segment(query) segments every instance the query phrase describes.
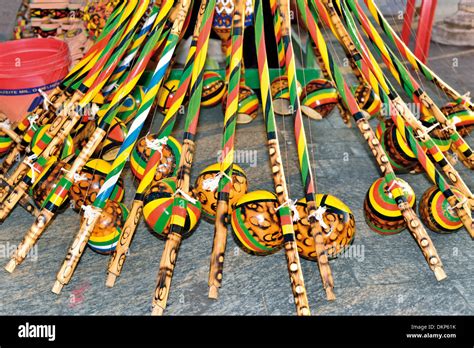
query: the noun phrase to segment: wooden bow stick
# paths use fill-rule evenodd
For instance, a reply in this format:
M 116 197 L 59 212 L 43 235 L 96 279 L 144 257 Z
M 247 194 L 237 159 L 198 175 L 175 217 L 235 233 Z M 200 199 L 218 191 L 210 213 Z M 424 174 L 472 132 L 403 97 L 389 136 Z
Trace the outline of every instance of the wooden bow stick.
M 472 194 L 459 175 L 429 136 L 428 132 L 411 113 L 383 73 L 381 69 L 367 52 L 371 52 L 364 45 L 347 10 L 343 5 L 341 9 L 345 15 L 351 37 L 347 33 L 332 4 L 327 5 L 333 27 L 337 32 L 341 42 L 349 53 L 349 57 L 362 57 L 355 61 L 354 65 L 370 85 L 378 92 L 397 128 L 409 145 L 430 178 L 446 195 L 450 204 L 458 215 L 468 231 L 472 235 L 474 228 L 469 201 L 463 202 L 452 191 L 449 185 L 424 152 L 420 144 L 424 144 L 432 156 L 443 169 L 454 184 L 470 199 Z M 415 132 L 420 135 L 416 138 L 410 129 L 403 122 L 408 122 Z M 323 14 L 324 9 L 320 8 L 323 18 L 328 18 Z
M 134 38 L 132 43 L 128 49 L 126 55 L 122 60 L 108 80 L 107 85 L 102 88 L 101 94 L 109 104 L 113 97 L 113 93 L 119 86 L 123 84 L 127 77 L 127 72 L 143 46 L 144 42 L 148 39 L 150 32 L 156 25 L 156 18 L 160 8 L 155 0 L 152 12 L 143 25 L 141 29 Z M 158 48 L 155 52 L 155 54 L 161 54 L 170 32 L 172 25 L 170 21 L 174 11 L 178 10 L 176 6 L 170 13 L 167 24 L 161 33 L 161 37 L 156 45 Z
M 288 0 L 279 0 L 279 9 L 282 20 L 282 38 L 286 54 L 285 63 L 290 95 L 290 107 L 295 116 L 295 134 L 301 175 L 307 204 L 306 208 L 311 228 L 311 234 L 315 236 L 315 249 L 317 257 L 317 261 L 323 286 L 328 300 L 335 300 L 335 295 L 333 291 L 334 284 L 322 235 L 323 228 L 316 218 L 316 213 L 317 209 L 314 183 L 310 159 L 304 127 L 300 103 L 297 91 L 297 84 L 295 58 L 292 44 L 291 33 L 290 9 Z M 294 247 L 296 253 L 296 242 L 291 247 Z
M 396 184 L 397 178 L 390 163 L 373 131 L 356 101 L 339 68 L 328 50 L 324 39 L 309 8 L 308 3 L 303 0 L 297 0 L 298 7 L 307 26 L 311 37 L 319 51 L 324 63 L 325 67 L 330 74 L 334 82 L 344 104 L 353 117 L 357 126 L 367 142 L 372 151 L 387 184 L 407 224 L 408 228 L 420 247 L 430 267 L 439 281 L 446 277 L 441 261 L 431 240 L 416 214 L 410 206 L 402 189 Z
M 353 0 L 346 2 L 352 5 L 353 12 L 361 24 L 365 32 L 381 57 L 398 83 L 402 86 L 407 95 L 420 107 L 422 115 L 427 119 L 434 117 L 441 127 L 441 132 L 452 140 L 452 148 L 466 167 L 474 170 L 474 153 L 467 143 L 459 134 L 454 123 L 448 120 L 439 108 L 433 101 L 429 95 L 413 77 L 408 70 L 391 50 L 384 42 L 362 12 L 362 9 Z
M 472 110 L 474 110 L 474 106 L 466 95 L 462 95 L 444 81 L 424 63 L 419 60 L 400 38 L 385 18 L 373 0 L 364 0 L 364 1 L 375 20 L 392 43 L 396 46 L 398 50 L 408 61 L 413 68 L 421 73 L 427 80 L 431 82 L 457 103 L 460 103 L 466 106 Z
M 126 255 L 143 212 L 144 195 L 154 179 L 155 173 L 162 157 L 162 152 L 152 149 L 151 153 L 144 172 L 143 177 L 136 191 L 129 215 L 124 225 L 122 234 L 114 252 L 111 257 L 108 268 L 108 274 L 106 282 L 106 286 L 113 287 L 117 278 L 120 274 L 126 259 Z M 192 40 L 177 91 L 174 93 L 171 106 L 167 112 L 159 130 L 157 139 L 164 139 L 170 136 L 187 92 L 191 81 L 191 77 L 195 61 L 197 41 L 200 35 L 202 35 L 201 26 L 204 14 L 207 4 L 207 0 L 203 0 L 199 9 L 198 15 L 194 29 Z
M 65 139 L 82 117 L 78 111 L 88 105 L 111 74 L 118 63 L 126 48 L 133 38 L 133 33 L 136 29 L 136 26 L 147 7 L 147 2 L 142 0 L 140 5 L 128 24 L 124 23 L 121 29 L 115 32 L 111 39 L 107 44 L 102 55 L 95 65 L 89 71 L 86 79 L 81 85 L 71 98 L 67 105 L 55 119 L 54 123 L 50 126 L 38 143 L 38 148 L 36 152 L 40 157 L 46 160 L 57 151 Z M 0 196 L 0 221 L 4 220 L 15 206 L 18 201 L 26 192 L 27 188 L 33 184 L 35 176 L 34 171 L 41 173 L 43 169 L 37 161 L 32 163 L 31 157 L 27 157 L 16 169 L 12 175 L 8 180 L 12 185 L 16 185 L 15 189 L 7 196 Z M 30 170 L 30 178 L 24 177 L 33 164 L 35 169 Z M 118 45 L 117 50 L 112 49 Z M 2 197 L 6 199 L 4 203 Z
M 69 282 L 78 263 L 91 234 L 109 197 L 110 197 L 141 131 L 146 120 L 152 108 L 153 103 L 170 65 L 171 60 L 179 38 L 179 35 L 189 8 L 189 2 L 182 1 L 177 4 L 176 10 L 177 16 L 165 46 L 161 53 L 161 57 L 155 70 L 149 81 L 145 85 L 145 93 L 139 109 L 131 126 L 128 134 L 123 143 L 99 193 L 92 206 L 88 207 L 89 214 L 89 218 L 84 221 L 69 250 L 65 260 L 57 276 L 57 280 L 53 288 L 53 292 L 59 293 L 64 285 Z M 155 31 L 142 50 L 139 60 L 139 65 L 145 67 L 151 57 L 159 46 L 157 41 L 163 28 L 165 18 L 172 5 L 172 1 L 159 12 L 158 24 L 155 29 L 162 28 Z
M 98 61 L 111 53 L 117 41 L 112 38 L 120 38 L 120 30 L 128 20 L 137 3 L 136 1 L 132 1 L 124 8 L 125 3 L 121 6 L 117 7 L 113 15 L 109 17 L 106 28 L 102 33 L 98 40 L 78 64 L 71 70 L 58 87 L 53 90 L 48 97 L 50 105 L 46 108 L 41 104 L 18 125 L 18 131 L 25 133 L 20 143 L 17 143 L 4 160 L 0 168 L 0 175 L 6 174 L 21 153 L 27 148 L 37 128 L 37 125 L 43 125 L 55 118 L 55 112 L 68 100 L 78 100 L 81 95 L 76 93 L 73 99 L 74 92 L 82 85 L 86 86 L 81 89 L 86 90 L 98 77 L 91 69 L 98 64 Z M 0 203 L 4 200 L 11 186 L 16 184 L 19 181 L 14 174 L 6 180 L 7 186 L 0 190 Z M 62 119 L 59 121 L 55 121 L 48 131 L 48 138 L 54 137 L 64 122 Z M 105 62 L 103 58 L 102 64 Z
M 95 226 L 108 199 L 112 193 L 133 148 L 138 138 L 142 128 L 150 112 L 154 100 L 162 83 L 178 40 L 180 27 L 184 21 L 190 4 L 182 0 L 178 8 L 178 15 L 170 35 L 153 74 L 145 85 L 145 95 L 128 133 L 118 153 L 93 205 L 86 207 L 88 213 L 73 241 L 66 257 L 58 273 L 52 292 L 59 294 L 64 285 L 69 283 Z M 155 52 L 167 16 L 174 1 L 164 1 L 156 19 L 157 24 L 153 33 L 148 40 L 142 50 L 137 65 L 138 71 L 126 82 L 133 85 L 138 81 L 147 64 Z
M 48 196 L 43 205 L 43 209 L 21 243 L 7 266 L 7 270 L 13 271 L 17 264 L 22 262 L 31 248 L 42 234 L 54 216 L 56 211 L 66 198 L 74 180 L 75 174 L 79 172 L 88 160 L 107 133 L 111 123 L 118 111 L 121 101 L 136 85 L 155 49 L 155 45 L 159 38 L 162 30 L 166 21 L 166 17 L 172 5 L 172 1 L 164 1 L 161 10 L 156 20 L 157 25 L 153 28 L 151 36 L 144 47 L 138 60 L 129 73 L 125 82 L 115 93 L 111 103 L 107 107 L 105 115 L 101 120 L 98 126 L 72 165 L 68 173 L 60 178 L 54 189 Z M 137 17 L 144 14 L 136 13 Z
M 209 297 L 214 299 L 218 297 L 218 290 L 222 282 L 224 258 L 227 238 L 227 219 L 229 208 L 229 196 L 232 185 L 231 181 L 233 169 L 234 147 L 235 132 L 238 110 L 243 52 L 243 43 L 245 12 L 245 1 L 241 0 L 235 0 L 232 24 L 229 72 L 227 75 L 228 94 L 226 99 L 226 103 L 222 141 L 222 153 L 220 167 L 220 178 L 218 188 L 216 213 L 213 245 L 210 265 L 208 285 L 209 285 Z
M 185 224 L 187 213 L 187 207 L 189 198 L 190 182 L 190 173 L 195 151 L 195 146 L 194 139 L 197 129 L 200 113 L 200 105 L 202 93 L 204 66 L 206 59 L 215 4 L 215 0 L 210 0 L 207 4 L 203 19 L 203 23 L 200 36 L 196 48 L 195 64 L 192 73 L 190 99 L 185 124 L 185 130 L 182 150 L 177 177 L 177 190 L 174 196 L 169 231 L 161 259 L 157 280 L 157 284 L 154 293 L 152 304 L 152 315 L 162 315 L 166 306 L 171 284 L 174 269 L 178 254 L 180 244 L 184 233 L 189 232 L 185 230 Z
M 171 31 L 165 46 L 161 54 L 161 58 L 153 74 L 145 85 L 145 94 L 136 115 L 112 165 L 112 169 L 107 175 L 103 184 L 92 205 L 87 208 L 89 218 L 84 220 L 74 240 L 62 267 L 58 273 L 56 283 L 52 290 L 58 294 L 62 287 L 70 281 L 92 232 L 108 200 L 112 194 L 148 116 L 152 109 L 152 105 L 167 72 L 179 35 L 174 27 Z M 146 27 L 153 25 L 154 30 L 142 50 L 137 67 L 144 68 L 159 46 L 157 39 L 162 37 L 162 32 L 166 17 L 170 10 L 173 2 L 169 0 L 161 9 L 155 6 L 150 17 L 144 25 Z M 177 6 L 178 20 L 182 18 L 183 6 Z M 134 54 L 135 48 L 133 45 L 129 54 Z M 136 75 L 133 80 L 138 81 L 140 76 Z
M 446 197 L 450 197 L 451 205 L 458 213 L 468 231 L 472 231 L 472 220 L 470 216 L 470 209 L 468 203 L 460 205 L 460 201 L 452 192 L 448 184 L 442 175 L 437 172 L 436 168 L 424 152 L 420 144 L 423 144 L 452 181 L 457 184 L 469 198 L 469 190 L 457 173 L 431 138 L 426 130 L 414 116 L 387 79 L 378 65 L 370 55 L 370 51 L 364 46 L 364 42 L 360 40 L 351 17 L 347 17 L 349 31 L 354 41 L 349 38 L 345 28 L 338 21 L 338 15 L 333 11 L 334 15 L 329 16 L 324 7 L 320 3 L 316 3 L 321 17 L 333 30 L 354 62 L 353 67 L 375 90 L 379 94 L 398 130 L 418 159 L 430 178 L 442 191 L 446 190 Z M 419 136 L 415 137 L 410 129 L 405 124 L 409 124 Z
M 350 25 L 348 26 L 349 32 L 353 40 L 356 44 L 360 52 L 362 52 L 366 61 L 371 65 L 371 70 L 376 72 L 377 80 L 382 81 L 386 85 L 390 95 L 396 95 L 396 92 L 372 56 L 365 52 L 370 52 L 366 46 L 360 34 L 356 28 L 353 20 L 349 13 L 349 8 L 365 29 L 368 34 L 370 39 L 374 44 L 381 39 L 361 9 L 358 4 L 352 1 L 348 1 L 349 7 L 343 2 L 341 9 L 344 17 Z M 474 208 L 474 196 L 461 177 L 444 155 L 434 143 L 429 135 L 429 132 L 420 123 L 416 121 L 414 117 L 410 117 L 407 122 L 416 133 L 424 135 L 418 137 L 425 146 L 432 157 L 443 170 L 454 186 L 460 190 L 469 201 L 472 208 Z M 387 47 L 386 52 L 395 58 L 392 59 L 398 61 L 391 50 Z
M 263 115 L 265 120 L 267 138 L 267 142 L 275 189 L 276 194 L 281 208 L 279 210 L 280 218 L 280 222 L 284 237 L 284 246 L 288 269 L 295 303 L 298 315 L 310 315 L 310 311 L 303 276 L 296 244 L 291 210 L 288 204 L 284 203 L 289 201 L 289 197 L 280 149 L 276 122 L 272 102 L 268 64 L 264 32 L 263 28 L 264 24 L 262 4 L 261 0 L 255 0 L 255 42 L 257 49 L 258 66 L 260 81 L 260 85 Z

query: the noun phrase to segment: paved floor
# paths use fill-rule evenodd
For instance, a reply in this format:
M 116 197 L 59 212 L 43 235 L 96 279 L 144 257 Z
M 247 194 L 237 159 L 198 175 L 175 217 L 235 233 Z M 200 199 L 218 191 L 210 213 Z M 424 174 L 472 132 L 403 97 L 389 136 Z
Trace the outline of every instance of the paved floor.
M 337 299 L 334 303 L 325 301 L 316 263 L 301 260 L 312 311 L 314 315 L 450 315 L 474 313 L 474 253 L 471 240 L 465 230 L 449 235 L 430 234 L 442 259 L 448 278 L 440 283 L 436 281 L 411 235 L 407 232 L 388 237 L 382 237 L 370 231 L 364 220 L 362 206 L 365 194 L 371 183 L 379 177 L 378 170 L 365 143 L 355 128 L 346 128 L 336 111 L 321 122 L 307 121 L 309 142 L 314 156 L 313 165 L 318 191 L 330 193 L 341 199 L 352 209 L 356 219 L 357 233 L 354 245 L 355 254 L 331 261 Z M 11 275 L 0 269 L 0 314 L 92 315 L 96 314 L 149 315 L 156 276 L 164 243 L 153 236 L 141 222 L 122 274 L 113 290 L 104 286 L 108 257 L 86 250 L 72 281 L 59 297 L 50 291 L 72 238 L 79 226 L 79 217 L 71 211 L 59 215 L 40 240 L 33 255 Z M 207 298 L 207 278 L 213 231 L 213 226 L 201 220 L 198 230 L 181 246 L 166 315 L 291 315 L 295 313 L 283 252 L 263 257 L 251 256 L 240 250 L 229 233 L 223 286 L 218 302 Z M 431 54 L 433 66 L 440 76 L 462 92 L 472 89 L 474 84 L 469 77 L 474 71 L 471 49 L 433 45 Z M 257 152 L 257 166 L 241 163 L 249 178 L 250 190 L 272 188 L 261 117 L 249 125 L 238 128 L 236 149 Z M 221 136 L 222 114 L 219 108 L 203 111 L 197 137 L 197 151 L 193 179 L 206 166 L 216 161 Z M 19 207 L 0 228 L 0 265 L 7 263 L 7 255 L 21 239 L 33 219 Z M 292 198 L 300 198 L 302 194 L 292 131 L 291 120 L 279 118 L 280 136 L 287 141 L 283 153 L 288 155 L 287 172 Z M 430 185 L 425 176 L 401 175 L 411 184 L 419 198 Z M 474 189 L 474 175 L 457 165 L 468 185 Z M 126 203 L 130 203 L 133 193 L 133 185 L 128 173 Z M 181 139 L 182 121 L 174 134 Z M 453 67 L 453 58 L 457 58 L 457 67 Z M 474 140 L 469 136 L 468 141 L 474 146 Z

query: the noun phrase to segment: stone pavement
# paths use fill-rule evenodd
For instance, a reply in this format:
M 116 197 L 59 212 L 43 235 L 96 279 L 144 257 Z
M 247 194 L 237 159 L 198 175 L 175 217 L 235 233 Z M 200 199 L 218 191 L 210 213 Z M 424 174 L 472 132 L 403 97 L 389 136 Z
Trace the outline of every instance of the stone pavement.
M 365 194 L 371 184 L 380 175 L 366 144 L 356 129 L 345 127 L 336 109 L 326 120 L 318 122 L 307 120 L 306 124 L 313 161 L 318 192 L 331 193 L 345 202 L 355 214 L 357 231 L 352 254 L 330 261 L 335 283 L 336 301 L 326 302 L 316 263 L 301 260 L 312 313 L 318 315 L 443 315 L 474 314 L 474 254 L 471 240 L 465 230 L 449 235 L 430 234 L 442 259 L 448 278 L 440 283 L 435 280 L 414 240 L 407 231 L 393 236 L 383 237 L 369 230 L 364 220 L 362 207 Z M 87 249 L 70 284 L 57 296 L 50 291 L 73 236 L 79 228 L 79 217 L 70 210 L 57 217 L 37 245 L 34 255 L 11 275 L 0 268 L 0 315 L 24 314 L 41 315 L 149 315 L 157 272 L 164 243 L 149 232 L 143 222 L 139 226 L 123 271 L 114 288 L 104 287 L 108 258 Z M 263 257 L 249 255 L 239 249 L 229 232 L 223 283 L 218 301 L 207 299 L 207 279 L 213 232 L 213 226 L 201 220 L 198 230 L 182 243 L 173 280 L 166 315 L 295 315 L 283 251 Z M 250 190 L 273 189 L 268 163 L 263 124 L 260 115 L 252 124 L 238 127 L 236 149 L 257 152 L 257 164 L 240 163 L 249 178 Z M 431 63 L 440 76 L 461 92 L 471 90 L 474 86 L 470 77 L 474 71 L 471 49 L 432 44 Z M 198 131 L 196 160 L 192 175 L 194 181 L 200 170 L 217 161 L 223 117 L 220 108 L 203 110 Z M 289 158 L 285 163 L 292 198 L 300 198 L 302 193 L 292 130 L 291 119 L 278 118 L 283 154 Z M 0 228 L 0 250 L 14 249 L 34 219 L 18 207 Z M 420 197 L 430 184 L 424 175 L 402 175 Z M 130 205 L 134 188 L 127 170 L 126 204 Z M 468 185 L 474 189 L 473 174 L 457 165 Z M 182 119 L 174 135 L 181 140 Z M 0 260 L 1 267 L 8 261 L 4 252 Z M 158 129 L 160 117 L 156 116 L 153 129 Z M 467 139 L 474 146 L 472 136 Z

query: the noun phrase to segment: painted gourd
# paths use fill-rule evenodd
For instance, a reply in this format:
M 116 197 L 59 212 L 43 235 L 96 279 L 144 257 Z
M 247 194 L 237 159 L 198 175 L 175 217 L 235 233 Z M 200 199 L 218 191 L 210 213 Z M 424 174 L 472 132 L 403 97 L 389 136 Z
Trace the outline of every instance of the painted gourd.
M 166 115 L 169 109 L 174 101 L 174 96 L 179 86 L 180 80 L 169 80 L 161 86 L 158 94 L 157 101 L 157 107 L 160 112 L 164 115 Z M 185 97 L 183 101 L 183 105 L 186 105 L 187 101 L 187 97 Z
M 381 121 L 377 127 L 376 134 L 394 170 L 398 173 L 406 173 L 410 172 L 417 173 L 423 170 L 415 155 L 400 133 L 391 119 L 386 119 L 385 121 Z
M 107 131 L 105 138 L 99 145 L 94 152 L 94 156 L 110 162 L 114 160 L 117 155 L 124 140 L 127 135 L 128 131 L 127 126 L 119 118 L 115 117 L 112 122 L 109 129 Z
M 181 145 L 174 137 L 168 136 L 166 143 L 161 149 L 162 153 L 160 162 L 155 173 L 154 180 L 156 182 L 164 178 L 175 175 L 177 170 L 177 164 L 180 161 Z M 158 138 L 158 134 L 150 134 L 139 140 L 134 148 L 130 157 L 130 165 L 132 173 L 138 180 L 142 179 L 148 162 L 151 155 L 152 149 L 147 146 L 147 141 L 153 141 Z
M 360 108 L 368 113 L 372 117 L 379 115 L 382 108 L 382 103 L 380 98 L 369 85 L 365 84 L 361 84 L 352 90 Z
M 115 249 L 122 232 L 122 229 L 128 216 L 128 211 L 125 205 L 111 200 L 108 200 L 105 205 L 97 222 L 94 227 L 89 239 L 88 244 L 91 249 L 102 254 L 111 254 Z
M 10 150 L 13 143 L 13 140 L 3 132 L 0 132 L 0 157 L 7 154 Z
M 287 116 L 292 114 L 290 106 L 290 95 L 287 76 L 279 76 L 274 79 L 271 83 L 271 91 L 273 103 L 273 106 L 275 113 L 281 116 Z M 297 80 L 297 91 L 299 97 L 302 92 L 301 84 Z
M 34 184 L 30 189 L 30 193 L 36 205 L 40 208 L 48 196 L 51 191 L 55 188 L 58 181 L 65 173 L 64 170 L 70 170 L 70 165 L 63 161 L 58 161 L 58 158 L 55 156 L 51 156 L 47 162 L 41 174 L 39 174 Z M 59 208 L 59 212 L 62 212 L 67 209 L 69 201 L 68 199 L 65 199 L 62 204 Z
M 147 193 L 144 198 L 143 215 L 148 226 L 159 238 L 166 238 L 169 232 L 174 200 L 177 199 L 176 204 L 185 208 L 185 215 L 183 239 L 190 236 L 193 232 L 199 220 L 201 213 L 201 204 L 197 199 L 195 204 L 190 202 L 181 197 L 173 196 L 176 191 L 176 177 L 163 179 L 153 184 Z
M 435 185 L 426 190 L 421 198 L 419 205 L 420 218 L 427 227 L 433 231 L 439 233 L 451 233 L 460 229 L 463 225 L 455 211 L 453 211 L 448 201 L 440 190 Z M 462 194 L 457 189 L 452 188 L 453 193 L 462 199 Z
M 249 87 L 244 85 L 240 85 L 239 92 L 239 99 L 237 119 L 236 122 L 239 124 L 245 124 L 249 123 L 255 119 L 258 113 L 259 103 L 258 98 L 255 92 Z M 222 104 L 223 112 L 225 115 L 227 95 L 226 91 L 222 99 Z
M 39 156 L 42 152 L 40 145 L 44 146 L 43 142 L 48 139 L 46 133 L 51 125 L 46 123 L 46 125 L 39 127 L 33 136 L 31 142 L 30 146 L 31 150 L 35 155 Z M 75 148 L 73 140 L 69 134 L 65 139 L 62 148 L 60 155 L 60 159 L 66 159 L 75 153 L 74 150 Z
M 196 180 L 194 189 L 193 190 L 195 196 L 201 202 L 202 208 L 202 215 L 205 220 L 212 223 L 215 221 L 217 202 L 218 190 L 217 186 L 209 187 L 210 181 L 216 177 L 220 171 L 220 164 L 216 163 L 204 169 L 199 175 Z M 237 202 L 247 191 L 248 187 L 247 178 L 242 168 L 234 163 L 233 168 L 231 188 L 229 194 L 229 215 L 234 208 Z
M 71 199 L 73 202 L 73 209 L 79 211 L 83 205 L 91 205 L 95 200 L 100 189 L 104 183 L 107 175 L 110 171 L 112 166 L 109 162 L 101 159 L 90 159 L 84 166 L 82 170 L 79 174 L 78 180 L 75 180 L 72 186 L 69 194 Z M 122 178 L 119 179 L 109 199 L 119 202 L 124 198 L 124 184 Z
M 322 214 L 324 222 L 328 227 L 328 231 L 322 231 L 325 248 L 329 257 L 333 258 L 344 252 L 347 247 L 352 244 L 355 236 L 355 218 L 350 208 L 340 200 L 334 196 L 327 194 L 316 194 L 316 206 L 326 207 L 326 211 Z M 299 215 L 299 219 L 294 225 L 296 239 L 299 255 L 307 260 L 317 261 L 314 234 L 311 233 L 311 227 L 307 217 L 306 206 L 306 199 L 302 198 L 295 204 Z
M 315 79 L 310 81 L 309 81 L 303 89 L 300 96 L 301 109 L 304 115 L 313 119 L 319 120 L 327 116 L 334 108 L 338 102 L 338 94 L 334 85 L 331 81 L 324 79 Z
M 469 135 L 474 128 L 474 112 L 461 104 L 453 103 L 448 103 L 440 109 L 447 117 L 450 120 L 456 125 L 458 132 L 462 137 Z
M 279 206 L 277 196 L 273 193 L 268 191 L 261 190 L 248 193 L 239 199 L 231 216 L 231 223 L 233 234 L 237 243 L 241 246 L 242 249 L 251 254 L 264 255 L 273 253 L 280 249 L 283 245 L 283 235 L 277 210 Z
M 368 225 L 373 231 L 383 235 L 389 235 L 398 233 L 402 231 L 406 228 L 406 223 L 402 214 L 386 183 L 384 178 L 379 178 L 372 184 L 367 193 L 364 202 L 364 208 L 365 218 Z M 410 207 L 414 208 L 416 201 L 415 193 L 408 183 L 398 177 L 395 182 L 402 190 L 406 196 Z
M 201 102 L 201 107 L 212 107 L 217 105 L 221 102 L 226 90 L 225 83 L 223 79 L 217 72 L 211 71 L 205 71 L 203 78 L 203 84 Z

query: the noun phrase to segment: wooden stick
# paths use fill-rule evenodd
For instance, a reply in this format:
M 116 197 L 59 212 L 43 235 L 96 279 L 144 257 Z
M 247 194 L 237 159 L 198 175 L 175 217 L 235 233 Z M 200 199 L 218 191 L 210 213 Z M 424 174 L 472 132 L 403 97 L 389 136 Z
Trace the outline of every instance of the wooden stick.
M 452 182 L 458 185 L 462 192 L 467 192 L 467 196 L 472 195 L 460 177 L 456 176 L 456 172 L 440 150 L 432 140 L 427 131 L 415 117 L 394 89 L 377 64 L 370 56 L 368 48 L 354 35 L 357 44 L 363 47 L 358 50 L 343 26 L 332 4 L 328 5 L 329 16 L 323 7 L 318 4 L 319 11 L 322 17 L 338 35 L 339 39 L 353 61 L 355 61 L 354 68 L 360 69 L 369 84 L 378 92 L 388 109 L 389 114 L 400 133 L 407 143 L 434 184 L 439 187 L 459 216 L 470 235 L 474 237 L 474 222 L 471 216 L 469 201 L 463 202 L 457 198 L 444 178 L 437 170 L 419 144 L 424 144 L 432 156 L 448 175 Z M 416 139 L 409 128 L 405 127 L 405 123 L 409 123 L 417 135 Z M 349 25 L 352 35 L 355 31 L 355 25 Z M 348 23 L 353 24 L 351 17 L 346 16 Z M 354 59 L 358 56 L 362 59 Z
M 406 196 L 401 188 L 396 185 L 396 176 L 381 145 L 359 107 L 346 82 L 342 74 L 327 48 L 325 41 L 311 14 L 307 3 L 302 0 L 297 0 L 298 6 L 303 14 L 311 36 L 319 50 L 324 62 L 325 67 L 330 73 L 333 80 L 346 107 L 353 117 L 356 122 L 357 126 L 370 147 L 388 186 L 406 222 L 409 230 L 419 245 L 429 266 L 434 273 L 437 280 L 443 280 L 446 276 L 441 261 L 433 244 L 429 236 L 418 218 L 407 202 Z M 322 0 L 325 5 L 327 5 L 327 0 Z
M 153 75 L 145 87 L 146 92 L 138 112 L 123 143 L 100 191 L 93 205 L 88 207 L 88 213 L 73 241 L 58 273 L 52 291 L 59 294 L 63 286 L 69 283 L 81 257 L 84 249 L 106 203 L 107 197 L 113 190 L 128 157 L 138 136 L 152 108 L 152 104 L 158 91 L 170 60 L 162 59 L 158 64 Z M 136 84 L 149 61 L 157 49 L 156 44 L 159 40 L 165 25 L 166 19 L 172 7 L 173 1 L 162 2 L 163 8 L 154 7 L 151 12 L 154 24 L 148 41 L 143 48 L 138 59 L 138 63 L 133 67 L 124 85 L 125 89 L 119 90 L 112 100 L 109 111 L 116 109 L 117 103 L 127 95 Z M 112 113 L 101 127 L 105 129 L 111 125 Z M 176 47 L 176 42 L 169 38 L 169 42 Z M 166 58 L 167 48 L 161 55 Z
M 194 137 L 196 133 L 200 114 L 200 105 L 202 93 L 204 66 L 207 54 L 210 33 L 214 13 L 215 1 L 212 0 L 207 3 L 203 24 L 202 34 L 199 38 L 196 50 L 196 64 L 193 68 L 191 84 L 191 93 L 185 125 L 185 133 L 177 178 L 177 188 L 180 192 L 189 193 L 190 183 L 190 173 L 195 151 Z M 183 202 L 182 194 L 175 194 L 173 202 L 172 214 L 170 222 L 170 229 L 160 263 L 157 279 L 157 283 L 152 302 L 152 315 L 161 315 L 166 307 L 167 301 L 169 294 L 173 273 L 182 236 L 185 231 L 183 226 L 187 217 L 182 214 L 187 214 L 185 202 L 184 210 L 181 206 Z
M 255 22 L 256 32 L 255 39 L 258 55 L 258 66 L 260 81 L 260 86 L 263 114 L 265 120 L 267 139 L 267 143 L 275 190 L 280 205 L 279 212 L 281 225 L 284 237 L 284 247 L 288 271 L 295 303 L 298 315 L 310 315 L 310 310 L 308 302 L 304 280 L 294 235 L 294 228 L 291 216 L 291 211 L 289 205 L 285 203 L 289 201 L 289 197 L 278 137 L 277 127 L 272 102 L 265 38 L 263 28 L 264 23 L 263 16 L 262 4 L 261 0 L 255 0 Z
M 226 219 L 228 215 L 229 207 L 229 196 L 232 185 L 231 179 L 233 170 L 233 164 L 235 137 L 235 131 L 237 120 L 242 66 L 241 62 L 243 58 L 243 44 L 245 13 L 245 2 L 242 0 L 234 0 L 234 10 L 232 18 L 231 48 L 229 70 L 227 77 L 228 94 L 226 100 L 226 106 L 224 120 L 224 125 L 222 139 L 222 158 L 220 166 L 220 172 L 223 173 L 219 182 L 213 245 L 211 256 L 208 284 L 209 286 L 209 297 L 217 300 L 218 294 L 218 290 L 222 283 L 224 259 L 227 239 L 227 226 Z
M 290 102 L 295 118 L 295 135 L 300 166 L 300 171 L 306 199 L 306 209 L 311 227 L 311 235 L 314 235 L 317 260 L 321 278 L 326 294 L 328 300 L 335 300 L 335 295 L 333 291 L 334 283 L 327 255 L 324 244 L 324 239 L 322 234 L 323 228 L 315 218 L 317 209 L 316 203 L 315 190 L 312 168 L 303 121 L 300 102 L 297 91 L 296 67 L 291 35 L 291 31 L 290 8 L 288 0 L 279 0 L 279 7 L 282 20 L 282 37 L 284 44 L 286 56 L 285 62 L 290 94 Z
M 378 33 L 365 16 L 360 7 L 354 2 L 350 2 L 355 13 L 357 13 L 356 17 L 359 21 L 372 44 L 383 60 L 390 68 L 389 70 L 413 102 L 421 108 L 422 115 L 428 118 L 434 117 L 442 126 L 441 133 L 445 135 L 452 140 L 452 148 L 467 168 L 474 169 L 474 154 L 467 143 L 459 134 L 454 124 L 450 121 L 445 116 L 428 94 L 413 77 L 408 70 L 391 50 L 389 46 L 385 44 Z
M 111 257 L 108 268 L 108 274 L 106 282 L 106 287 L 113 287 L 118 276 L 120 276 L 126 257 L 128 251 L 138 224 L 143 212 L 143 203 L 144 195 L 154 179 L 155 173 L 162 157 L 161 152 L 152 149 L 148 162 L 144 171 L 143 177 L 135 194 L 134 200 L 127 219 L 124 225 L 120 239 Z M 199 10 L 190 47 L 178 88 L 173 97 L 173 102 L 164 119 L 158 133 L 158 140 L 170 136 L 177 118 L 179 111 L 182 106 L 191 81 L 191 76 L 195 61 L 195 54 L 197 42 L 201 32 L 201 25 L 207 1 L 202 1 Z
M 93 135 L 74 162 L 69 171 L 60 180 L 56 187 L 55 191 L 51 192 L 47 199 L 48 202 L 39 214 L 23 240 L 20 244 L 5 269 L 11 273 L 15 269 L 17 265 L 21 264 L 31 249 L 46 229 L 52 220 L 55 214 L 55 209 L 52 207 L 57 207 L 61 205 L 65 197 L 63 192 L 67 191 L 72 186 L 72 182 L 74 182 L 74 174 L 79 172 L 102 140 L 106 133 L 104 130 L 98 129 Z
M 120 274 L 126 259 L 126 255 L 139 222 L 143 212 L 143 200 L 134 200 L 134 201 L 130 210 L 129 215 L 135 218 L 127 218 L 123 228 L 120 238 L 109 262 L 108 269 L 108 275 L 106 281 L 106 287 L 113 287 L 117 278 Z

